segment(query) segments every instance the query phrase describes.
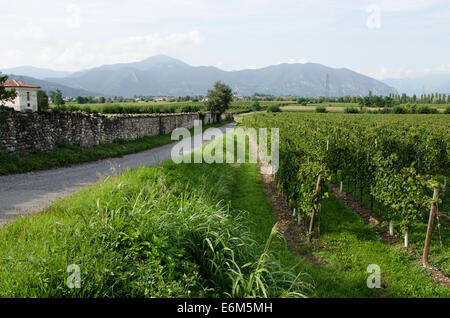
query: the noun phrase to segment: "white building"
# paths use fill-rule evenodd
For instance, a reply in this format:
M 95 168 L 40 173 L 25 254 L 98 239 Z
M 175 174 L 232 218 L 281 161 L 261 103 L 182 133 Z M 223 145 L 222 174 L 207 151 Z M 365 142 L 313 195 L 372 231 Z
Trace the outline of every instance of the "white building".
M 2 84 L 6 89 L 15 89 L 17 94 L 16 98 L 12 101 L 8 101 L 2 102 L 0 100 L 0 103 L 8 107 L 12 107 L 17 111 L 24 111 L 28 110 L 33 111 L 38 111 L 37 95 L 37 91 L 41 87 L 14 80 L 10 80 Z

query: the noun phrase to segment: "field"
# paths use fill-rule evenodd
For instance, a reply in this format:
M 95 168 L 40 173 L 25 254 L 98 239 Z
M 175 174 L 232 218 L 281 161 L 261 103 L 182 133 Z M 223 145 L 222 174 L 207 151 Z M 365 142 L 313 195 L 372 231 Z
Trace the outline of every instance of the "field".
M 0 229 L 0 296 L 7 297 L 450 297 L 449 289 L 430 280 L 430 270 L 422 267 L 415 257 L 399 246 L 390 246 L 377 235 L 377 229 L 368 226 L 332 194 L 322 199 L 322 214 L 320 220 L 320 243 L 315 237 L 311 243 L 303 239 L 297 241 L 299 253 L 292 249 L 292 241 L 286 233 L 282 233 L 281 224 L 260 177 L 257 163 L 227 164 L 177 164 L 167 162 L 151 168 L 139 168 L 100 182 L 54 204 L 41 213 L 17 219 Z M 280 124 L 280 128 L 303 127 L 305 122 L 334 122 L 332 116 L 347 116 L 352 123 L 358 122 L 349 115 L 329 114 L 306 114 L 281 113 L 243 116 L 244 123 L 267 125 Z M 442 232 L 445 249 L 440 255 L 436 233 L 433 237 L 431 255 L 433 263 L 443 269 L 448 265 L 448 226 Z M 378 264 L 382 272 L 382 287 L 371 289 L 366 286 L 368 264 Z M 67 267 L 71 264 L 79 265 L 81 273 L 81 289 L 66 288 Z M 420 246 L 423 230 L 421 222 L 413 222 L 411 230 L 411 247 Z M 289 163 L 283 155 L 286 148 L 282 140 L 282 166 L 278 178 L 283 181 L 283 164 Z M 299 130 L 281 132 L 282 138 L 296 134 Z M 296 236 L 301 238 L 304 230 L 298 226 Z M 435 118 L 430 117 L 430 122 L 439 121 L 440 116 Z M 296 218 L 289 225 L 296 227 Z M 397 124 L 395 116 L 389 119 Z
M 331 103 L 326 102 L 322 103 L 312 103 L 305 106 L 297 104 L 293 104 L 281 107 L 282 111 L 289 111 L 310 112 L 314 112 L 317 107 L 325 107 L 328 112 L 344 112 L 346 107 L 358 108 L 359 110 L 359 105 L 356 103 Z M 428 107 L 433 109 L 437 109 L 441 113 L 445 112 L 448 105 L 432 104 L 417 104 L 417 108 Z M 383 108 L 371 107 L 366 109 L 373 111 L 374 110 L 380 110 Z M 408 104 L 400 104 L 401 107 L 407 107 Z
M 165 113 L 198 112 L 207 112 L 205 102 L 122 102 L 120 103 L 104 103 L 84 104 L 68 103 L 62 106 L 57 106 L 53 105 L 50 107 L 71 111 L 83 111 L 93 113 L 100 113 L 113 115 L 118 114 L 142 114 Z M 344 112 L 346 108 L 360 109 L 359 105 L 355 103 L 326 102 L 320 103 L 309 103 L 305 106 L 297 103 L 297 100 L 271 101 L 266 101 L 258 100 L 258 104 L 262 108 L 259 110 L 264 111 L 271 106 L 280 106 L 282 111 L 295 112 L 315 112 L 317 107 L 325 107 L 327 112 Z M 255 110 L 253 106 L 256 101 L 248 100 L 241 100 L 231 102 L 228 112 L 235 114 L 247 113 Z M 448 105 L 442 104 L 417 104 L 416 109 L 426 108 L 435 109 L 440 113 L 445 113 Z M 380 111 L 384 108 L 372 107 L 367 107 L 365 111 Z M 401 104 L 400 107 L 408 110 L 412 106 L 408 104 Z M 393 109 L 393 107 L 387 109 Z
M 52 107 L 71 111 L 75 111 L 79 110 L 89 112 L 97 112 L 107 114 L 135 114 L 158 113 L 172 113 L 206 111 L 206 107 L 204 102 L 137 102 L 133 103 L 127 102 L 122 103 L 100 104 L 75 104 L 69 103 L 65 105 L 58 107 L 54 105 Z M 229 112 L 235 114 L 252 111 L 253 101 L 233 101 L 230 105 Z M 259 103 L 263 110 L 264 109 L 271 105 L 287 105 L 297 103 L 293 101 L 260 101 Z

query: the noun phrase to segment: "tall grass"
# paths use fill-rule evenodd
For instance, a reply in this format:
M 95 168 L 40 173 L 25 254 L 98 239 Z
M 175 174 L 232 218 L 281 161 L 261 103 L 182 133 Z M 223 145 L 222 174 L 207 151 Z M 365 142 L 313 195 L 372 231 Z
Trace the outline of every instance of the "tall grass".
M 0 229 L 0 297 L 278 297 L 311 295 L 307 284 L 298 284 L 304 278 L 280 260 L 274 244 L 280 244 L 276 226 L 262 242 L 251 230 L 253 221 L 248 210 L 237 209 L 230 198 L 234 197 L 234 187 L 241 165 L 213 164 L 176 164 L 168 162 L 152 168 L 139 168 L 105 180 L 70 197 L 59 201 L 42 213 L 17 219 Z M 65 285 L 69 274 L 65 271 L 70 264 L 77 264 L 81 271 L 81 288 L 70 289 Z

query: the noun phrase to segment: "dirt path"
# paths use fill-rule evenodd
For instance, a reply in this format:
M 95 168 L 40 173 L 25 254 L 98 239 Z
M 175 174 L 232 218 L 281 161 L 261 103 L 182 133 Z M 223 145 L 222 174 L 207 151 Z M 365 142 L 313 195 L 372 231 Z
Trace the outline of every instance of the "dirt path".
M 289 206 L 284 197 L 280 194 L 278 190 L 276 177 L 274 175 L 264 174 L 260 174 L 261 179 L 265 187 L 266 194 L 275 212 L 275 215 L 278 221 L 279 229 L 284 234 L 289 251 L 295 256 L 300 257 L 313 264 L 317 265 L 321 265 L 325 264 L 325 261 L 313 254 L 313 247 L 307 240 L 306 234 L 307 232 L 306 226 L 302 223 L 301 219 L 299 223 L 298 215 L 294 216 L 293 211 Z M 260 168 L 264 169 L 264 165 L 260 162 Z
M 0 177 L 0 224 L 5 223 L 6 221 L 19 215 L 24 215 L 40 211 L 57 199 L 77 192 L 81 188 L 87 186 L 105 177 L 120 173 L 128 169 L 135 168 L 141 166 L 152 166 L 160 162 L 171 159 L 171 149 L 177 143 L 173 143 L 145 151 L 116 158 L 98 161 L 67 167 L 22 174 L 9 175 Z M 236 124 L 232 123 L 218 128 L 223 132 L 228 128 L 234 128 Z M 193 137 L 180 141 L 180 143 L 192 144 Z
M 260 171 L 260 178 L 264 185 L 267 198 L 268 198 L 273 209 L 278 223 L 278 227 L 280 231 L 284 235 L 288 249 L 294 255 L 316 265 L 324 265 L 326 261 L 313 254 L 313 245 L 306 238 L 307 228 L 298 215 L 294 215 L 293 211 L 290 207 L 286 199 L 279 193 L 277 180 L 275 175 L 263 173 L 265 171 L 270 171 L 268 165 L 262 162 L 259 157 L 256 142 L 249 137 L 250 150 L 257 153 L 258 164 Z

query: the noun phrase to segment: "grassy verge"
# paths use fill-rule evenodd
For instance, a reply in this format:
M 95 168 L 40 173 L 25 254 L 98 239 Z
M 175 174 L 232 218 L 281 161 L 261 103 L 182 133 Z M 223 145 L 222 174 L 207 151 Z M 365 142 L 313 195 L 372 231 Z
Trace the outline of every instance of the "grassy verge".
M 4 175 L 18 173 L 22 173 L 58 167 L 69 166 L 75 164 L 115 157 L 138 152 L 165 145 L 173 142 L 171 139 L 171 133 L 166 135 L 152 136 L 140 138 L 132 141 L 122 140 L 118 140 L 112 143 L 90 147 L 84 147 L 73 145 L 62 145 L 51 151 L 32 154 L 26 156 L 5 154 L 0 152 L 0 175 Z M 203 130 L 213 127 L 219 127 L 231 121 L 225 121 L 220 123 L 204 126 Z M 191 135 L 194 129 L 191 129 Z
M 304 282 L 304 278 L 292 267 L 294 263 L 273 228 L 275 221 L 259 180 L 255 164 L 177 164 L 167 162 L 151 168 L 139 168 L 105 180 L 57 202 L 42 213 L 16 219 L 0 229 L 0 297 L 217 297 L 298 296 L 302 293 L 314 294 L 297 282 Z M 70 264 L 78 265 L 81 272 L 81 288 L 68 289 L 65 283 L 70 274 L 65 271 Z

